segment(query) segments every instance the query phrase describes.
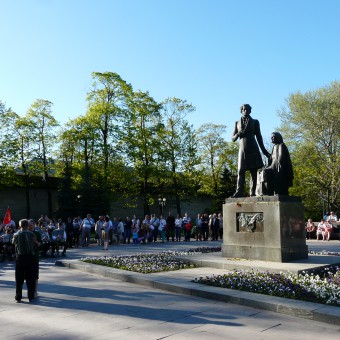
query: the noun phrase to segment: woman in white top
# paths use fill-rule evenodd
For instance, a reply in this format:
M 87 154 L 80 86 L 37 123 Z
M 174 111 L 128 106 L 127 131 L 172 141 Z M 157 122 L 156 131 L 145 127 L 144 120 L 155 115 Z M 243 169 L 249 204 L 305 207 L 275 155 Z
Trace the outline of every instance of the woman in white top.
M 160 217 L 160 222 L 158 230 L 160 232 L 162 240 L 162 243 L 166 242 L 165 241 L 165 234 L 166 220 L 164 219 L 162 215 Z
M 176 219 L 175 220 L 176 237 L 176 241 L 178 242 L 182 241 L 181 240 L 182 223 L 183 221 L 179 214 L 178 214 Z
M 124 228 L 124 224 L 122 218 L 119 218 L 119 221 L 117 229 L 118 229 L 118 242 L 120 242 L 120 244 L 123 240 Z
M 110 225 L 110 220 L 108 216 L 105 216 L 104 221 L 102 225 L 102 232 L 103 246 L 104 244 L 103 250 L 108 250 L 109 239 Z

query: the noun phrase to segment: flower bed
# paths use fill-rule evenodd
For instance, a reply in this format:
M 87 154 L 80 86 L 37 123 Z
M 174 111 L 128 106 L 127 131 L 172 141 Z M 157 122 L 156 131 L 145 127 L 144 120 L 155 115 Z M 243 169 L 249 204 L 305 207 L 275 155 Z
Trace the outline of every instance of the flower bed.
M 82 258 L 81 261 L 94 264 L 112 267 L 114 268 L 131 271 L 142 273 L 152 273 L 166 271 L 171 271 L 198 267 L 198 265 L 192 264 L 187 261 L 181 261 L 173 258 L 175 256 L 192 254 L 196 254 L 200 253 L 193 250 L 189 252 L 181 252 L 167 251 L 155 254 L 147 254 L 125 255 L 115 256 L 105 257 L 107 256 L 99 257 L 92 257 Z
M 284 273 L 279 274 L 252 270 L 231 271 L 225 275 L 211 276 L 196 278 L 194 282 L 225 288 L 235 289 L 268 295 L 326 304 L 340 306 L 340 267 L 331 267 L 323 270 L 300 274 Z M 187 255 L 191 255 L 221 251 L 221 247 L 200 247 L 181 252 L 171 251 L 166 251 L 155 254 L 146 254 L 94 257 L 81 258 L 81 261 L 126 270 L 142 273 L 151 273 L 165 271 L 170 271 L 198 267 L 198 266 L 185 261 L 180 261 L 174 258 L 176 256 Z M 323 251 L 321 252 L 309 252 L 310 254 L 323 255 L 340 255 L 339 253 Z
M 312 255 L 323 255 L 336 256 L 340 256 L 340 252 L 333 252 L 325 250 L 321 250 L 323 251 L 309 251 L 308 253 Z
M 253 270 L 248 270 L 232 271 L 224 275 L 211 276 L 196 278 L 193 282 L 205 284 L 220 287 L 240 290 L 268 295 L 313 302 L 326 304 L 340 306 L 340 267 L 332 267 L 312 273 L 295 274 L 289 273 L 282 273 L 278 274 Z

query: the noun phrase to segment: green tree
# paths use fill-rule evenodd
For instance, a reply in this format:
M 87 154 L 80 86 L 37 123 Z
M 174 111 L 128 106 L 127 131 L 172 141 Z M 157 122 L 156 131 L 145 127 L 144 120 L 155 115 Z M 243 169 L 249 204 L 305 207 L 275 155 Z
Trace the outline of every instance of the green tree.
M 227 144 L 222 134 L 225 134 L 227 126 L 225 125 L 219 125 L 210 123 L 206 123 L 201 126 L 197 131 L 198 141 L 200 156 L 200 166 L 207 171 L 206 172 L 210 174 L 210 182 L 207 188 L 208 192 L 213 195 L 218 192 L 219 188 L 219 180 L 223 170 L 225 166 L 223 157 Z
M 153 187 L 150 182 L 154 175 L 156 167 L 156 159 L 158 158 L 159 142 L 157 135 L 159 127 L 158 121 L 159 115 L 160 105 L 150 96 L 148 92 L 137 91 L 130 96 L 127 103 L 129 108 L 125 113 L 123 120 L 123 125 L 120 131 L 120 138 L 121 142 L 118 146 L 127 166 L 134 168 L 135 181 L 141 185 L 140 191 L 143 197 L 144 214 L 150 214 L 150 206 L 153 202 Z
M 0 158 L 2 174 L 1 181 L 5 184 L 10 186 L 17 185 L 23 185 L 25 189 L 26 207 L 26 216 L 31 218 L 30 211 L 30 196 L 31 176 L 33 168 L 31 163 L 33 156 L 33 145 L 30 134 L 31 132 L 31 126 L 29 121 L 25 117 L 21 117 L 10 109 L 6 110 L 4 105 L 0 105 L 1 112 L 0 121 Z M 5 183 L 4 179 L 7 180 Z
M 282 108 L 279 113 L 281 118 L 281 130 L 285 141 L 289 146 L 294 168 L 294 187 L 290 189 L 291 194 L 302 196 L 308 213 L 313 215 L 320 212 L 322 205 L 322 197 L 324 197 L 330 210 L 337 210 L 339 206 L 340 174 L 340 160 L 339 156 L 340 136 L 340 83 L 335 81 L 329 85 L 322 88 L 304 93 L 299 92 L 291 94 L 287 99 L 286 103 L 286 107 Z
M 59 127 L 59 123 L 55 119 L 52 114 L 52 108 L 53 104 L 47 100 L 38 99 L 32 104 L 24 118 L 26 124 L 29 129 L 29 137 L 33 148 L 32 153 L 33 157 L 30 162 L 30 166 L 33 166 L 37 175 L 42 175 L 45 185 L 47 196 L 48 212 L 49 216 L 53 216 L 52 196 L 50 180 L 50 176 L 55 172 L 55 168 L 53 156 L 54 151 L 56 150 L 57 134 L 56 128 Z
M 198 160 L 196 154 L 196 140 L 193 127 L 189 123 L 185 117 L 196 109 L 187 101 L 176 98 L 168 98 L 162 103 L 161 116 L 161 128 L 159 132 L 159 136 L 160 154 L 166 169 L 165 178 L 171 179 L 167 191 L 173 194 L 175 198 L 177 213 L 181 215 L 181 199 L 192 193 L 190 188 L 194 188 L 194 184 L 192 180 L 194 178 L 195 166 Z
M 82 215 L 89 213 L 109 213 L 109 202 L 106 198 L 106 193 L 103 188 L 103 170 L 102 172 L 103 163 L 100 152 L 101 148 L 96 127 L 90 116 L 85 116 L 80 116 L 68 122 L 63 129 L 60 135 L 59 163 L 60 163 L 59 171 L 62 178 L 61 185 L 59 189 L 59 196 L 60 208 L 64 211 L 69 211 L 73 210 Z
M 120 123 L 120 118 L 124 113 L 126 109 L 126 103 L 127 99 L 132 93 L 132 89 L 131 85 L 126 83 L 117 73 L 107 72 L 103 73 L 97 72 L 93 72 L 92 77 L 94 80 L 93 88 L 88 94 L 88 110 L 87 115 L 89 119 L 91 119 L 93 127 L 98 131 L 98 138 L 100 138 L 100 142 L 101 148 L 100 153 L 103 160 L 103 174 L 106 187 L 108 183 L 110 156 L 113 160 L 115 153 L 115 146 L 117 142 L 117 133 Z
M 237 146 L 233 143 L 226 142 L 224 136 L 225 135 L 227 126 L 222 124 L 205 123 L 197 131 L 198 149 L 200 160 L 199 168 L 201 171 L 201 186 L 200 191 L 212 197 L 215 201 L 214 209 L 221 210 L 221 205 L 225 198 L 231 194 L 231 192 L 234 188 L 234 180 L 237 169 Z

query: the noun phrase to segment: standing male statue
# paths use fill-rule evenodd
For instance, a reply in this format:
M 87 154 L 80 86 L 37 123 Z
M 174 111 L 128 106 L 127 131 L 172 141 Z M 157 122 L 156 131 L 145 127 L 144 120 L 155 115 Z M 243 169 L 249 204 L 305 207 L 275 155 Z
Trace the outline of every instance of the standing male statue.
M 248 169 L 251 175 L 251 180 L 250 196 L 255 196 L 256 192 L 257 176 L 257 170 L 264 166 L 260 152 L 259 147 L 263 153 L 267 158 L 270 158 L 270 153 L 265 149 L 260 129 L 259 121 L 250 117 L 251 107 L 249 104 L 245 104 L 240 107 L 242 116 L 240 120 L 236 122 L 232 140 L 234 143 L 239 138 L 238 168 L 237 186 L 236 191 L 232 197 L 244 197 L 245 174 Z

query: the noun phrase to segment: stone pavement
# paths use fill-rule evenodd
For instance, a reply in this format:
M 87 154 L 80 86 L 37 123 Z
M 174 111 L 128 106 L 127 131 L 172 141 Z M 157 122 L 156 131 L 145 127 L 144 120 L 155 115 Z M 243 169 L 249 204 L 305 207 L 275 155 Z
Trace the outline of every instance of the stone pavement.
M 239 304 L 225 303 L 217 296 L 217 300 L 207 299 L 198 296 L 179 294 L 174 290 L 157 289 L 155 282 L 159 281 L 177 288 L 181 280 L 190 286 L 190 277 L 210 273 L 219 273 L 223 269 L 199 268 L 182 271 L 144 275 L 144 283 L 149 279 L 153 284 L 144 285 L 127 282 L 127 278 L 133 278 L 136 273 L 112 270 L 123 276 L 118 279 L 55 266 L 53 259 L 42 259 L 40 269 L 39 297 L 34 304 L 29 304 L 25 298 L 21 304 L 14 303 L 14 265 L 11 261 L 0 264 L 0 304 L 1 339 L 92 339 L 166 339 L 242 339 L 249 336 L 256 339 L 338 339 L 340 330 L 339 324 L 337 325 L 264 310 Z M 182 243 L 157 244 L 137 246 L 127 245 L 113 246 L 107 253 L 94 246 L 82 249 L 69 249 L 65 263 L 77 263 L 76 259 L 87 256 L 141 252 L 155 252 L 166 249 L 188 249 L 190 244 Z M 340 242 L 328 244 L 322 247 L 337 251 Z M 261 295 L 256 303 L 266 303 L 271 299 Z M 191 248 L 200 245 L 213 246 L 211 242 L 202 244 L 191 242 Z M 207 293 L 211 293 L 211 287 L 204 286 Z M 335 313 L 340 308 L 332 307 Z

